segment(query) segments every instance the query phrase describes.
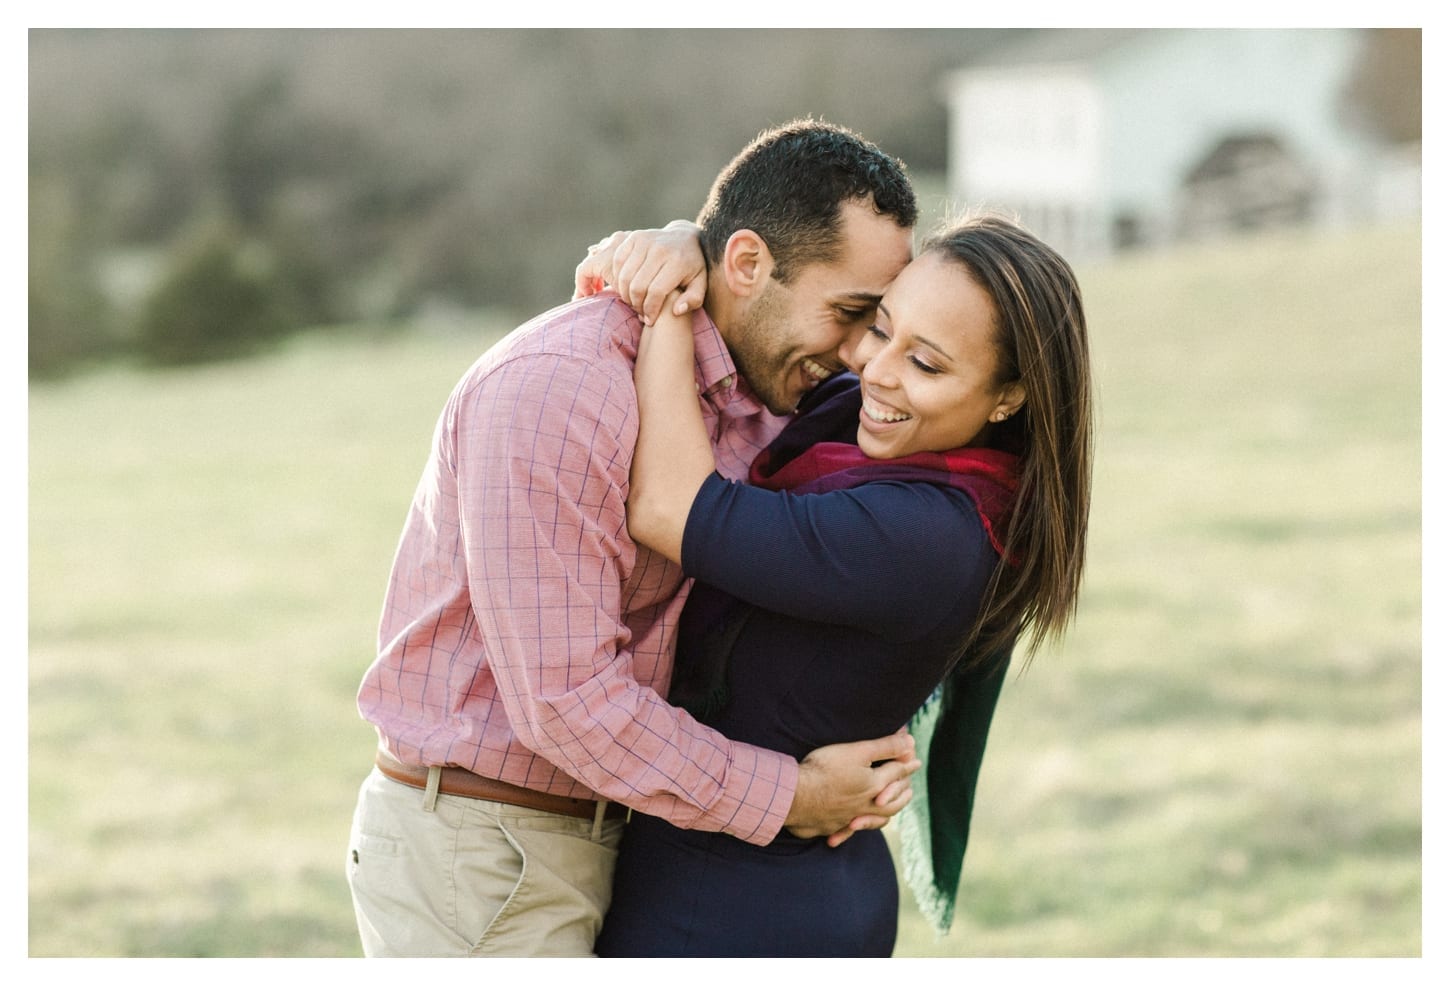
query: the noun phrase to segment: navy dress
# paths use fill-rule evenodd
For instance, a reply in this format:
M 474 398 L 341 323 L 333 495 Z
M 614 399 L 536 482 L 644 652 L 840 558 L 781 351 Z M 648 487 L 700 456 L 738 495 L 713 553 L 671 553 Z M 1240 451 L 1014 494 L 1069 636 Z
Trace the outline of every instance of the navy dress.
M 730 738 L 801 758 L 822 745 L 886 736 L 905 724 L 952 667 L 959 642 L 971 625 L 998 559 L 968 493 L 927 482 L 873 482 L 850 489 L 799 496 L 730 482 L 716 475 L 705 482 L 692 507 L 684 535 L 682 567 L 697 580 L 682 618 L 675 673 L 688 679 L 691 667 L 713 648 L 730 650 L 723 688 L 701 698 L 690 710 Z M 898 896 L 894 866 L 882 832 L 858 832 L 838 848 L 783 832 L 764 848 L 718 833 L 681 830 L 653 817 L 636 814 L 626 828 L 617 866 L 612 903 L 595 950 L 602 956 L 890 956 L 895 943 Z M 985 733 L 1005 669 L 997 667 L 981 673 L 985 715 L 975 727 Z

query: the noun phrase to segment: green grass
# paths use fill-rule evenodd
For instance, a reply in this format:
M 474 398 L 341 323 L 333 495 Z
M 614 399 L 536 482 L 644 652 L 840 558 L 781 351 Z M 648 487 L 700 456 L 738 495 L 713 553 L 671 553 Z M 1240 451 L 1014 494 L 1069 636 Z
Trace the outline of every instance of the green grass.
M 1083 268 L 1100 394 L 1100 439 L 1089 566 L 1075 630 L 1007 686 L 989 747 L 955 928 L 939 942 L 906 902 L 898 954 L 989 956 L 1417 956 L 1421 943 L 1420 245 L 1418 228 L 1329 237 L 1284 234 Z M 30 388 L 29 949 L 32 956 L 342 956 L 359 954 L 341 862 L 356 787 L 366 772 L 373 738 L 352 707 L 356 684 L 371 656 L 383 582 L 433 423 L 451 384 L 491 338 L 313 335 L 264 360 L 166 374 L 117 369 Z

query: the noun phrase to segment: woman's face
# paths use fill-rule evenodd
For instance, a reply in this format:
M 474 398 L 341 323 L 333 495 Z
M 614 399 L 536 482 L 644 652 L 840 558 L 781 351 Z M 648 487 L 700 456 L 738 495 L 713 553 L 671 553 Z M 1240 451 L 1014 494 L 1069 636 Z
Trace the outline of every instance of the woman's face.
M 862 401 L 857 440 L 861 449 L 870 458 L 894 458 L 924 451 L 946 451 L 979 442 L 993 415 L 1014 413 L 1021 405 L 1024 392 L 1019 382 L 997 383 L 998 357 L 994 343 L 996 314 L 991 298 L 968 274 L 965 268 L 934 250 L 914 259 L 889 287 L 879 307 L 876 323 L 862 336 L 847 362 L 861 377 Z

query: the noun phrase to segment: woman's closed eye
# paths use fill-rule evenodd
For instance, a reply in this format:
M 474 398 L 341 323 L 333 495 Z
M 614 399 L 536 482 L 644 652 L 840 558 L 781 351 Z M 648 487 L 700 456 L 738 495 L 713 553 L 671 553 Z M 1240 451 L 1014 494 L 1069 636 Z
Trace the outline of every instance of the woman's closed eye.
M 932 375 L 941 374 L 944 370 L 918 355 L 912 352 L 907 358 L 910 363 L 922 372 Z M 866 331 L 883 342 L 890 341 L 891 337 L 887 331 L 878 323 L 873 323 Z

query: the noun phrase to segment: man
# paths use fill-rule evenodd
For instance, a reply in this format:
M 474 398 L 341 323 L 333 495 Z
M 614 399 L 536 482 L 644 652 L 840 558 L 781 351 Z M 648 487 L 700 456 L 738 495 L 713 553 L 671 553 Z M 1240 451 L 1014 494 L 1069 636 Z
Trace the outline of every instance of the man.
M 666 703 L 675 630 L 687 589 L 678 567 L 627 538 L 624 505 L 637 425 L 632 370 L 642 324 L 628 304 L 608 294 L 546 312 L 492 347 L 463 377 L 445 406 L 399 545 L 381 620 L 379 656 L 361 682 L 359 708 L 381 737 L 376 767 L 362 785 L 347 868 L 366 955 L 589 955 L 606 907 L 624 807 L 765 845 L 785 826 L 798 835 L 843 837 L 862 815 L 880 825 L 904 803 L 895 784 L 917 767 L 905 736 L 819 749 L 802 761 L 728 740 Z M 803 120 L 762 134 L 722 171 L 698 220 L 711 265 L 697 328 L 697 372 L 721 473 L 743 479 L 754 455 L 774 437 L 803 395 L 839 367 L 837 348 L 870 323 L 881 295 L 910 258 L 916 201 L 900 165 L 854 134 L 829 124 Z

